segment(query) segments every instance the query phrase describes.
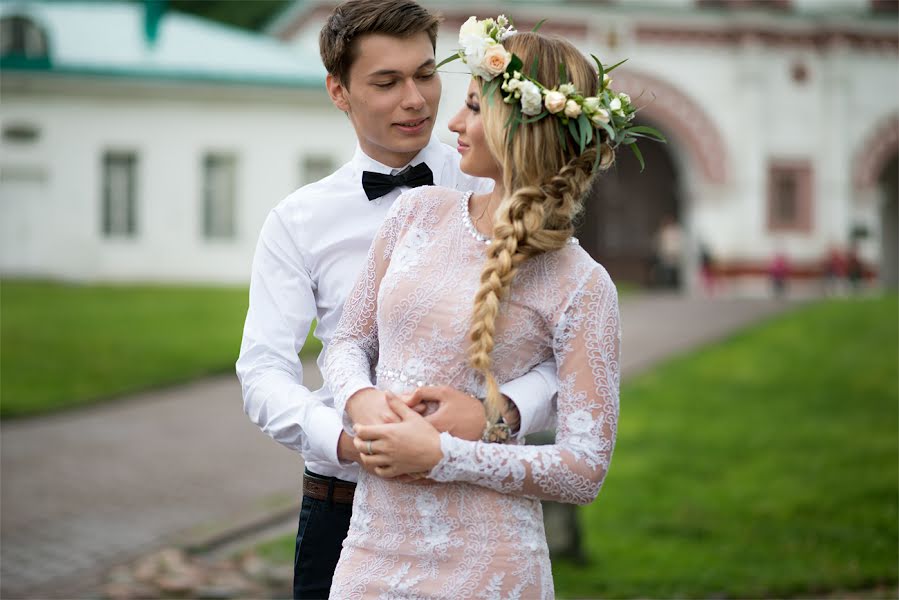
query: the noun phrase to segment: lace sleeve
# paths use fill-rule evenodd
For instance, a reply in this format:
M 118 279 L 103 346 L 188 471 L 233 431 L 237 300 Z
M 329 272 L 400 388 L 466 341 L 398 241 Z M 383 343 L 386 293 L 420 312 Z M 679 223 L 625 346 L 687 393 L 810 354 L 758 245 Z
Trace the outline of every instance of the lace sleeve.
M 608 469 L 615 442 L 619 409 L 619 372 L 620 328 L 617 293 L 614 284 L 603 268 L 597 267 L 577 290 L 555 328 L 553 346 L 559 376 L 557 437 L 555 444 L 543 446 L 504 445 L 460 440 L 445 433 L 441 434 L 442 461 L 428 475 L 438 481 L 465 481 L 506 493 L 570 503 L 584 504 L 592 502 L 598 494 Z
M 402 231 L 414 214 L 410 209 L 410 203 L 405 194 L 397 198 L 375 237 L 369 251 L 365 265 L 345 303 L 342 315 L 327 351 L 323 367 L 325 379 L 334 396 L 335 408 L 341 416 L 344 429 L 353 436 L 352 424 L 345 412 L 346 401 L 357 391 L 374 386 L 372 379 L 372 369 L 378 360 L 377 299 L 381 281 L 390 263 L 391 256 Z

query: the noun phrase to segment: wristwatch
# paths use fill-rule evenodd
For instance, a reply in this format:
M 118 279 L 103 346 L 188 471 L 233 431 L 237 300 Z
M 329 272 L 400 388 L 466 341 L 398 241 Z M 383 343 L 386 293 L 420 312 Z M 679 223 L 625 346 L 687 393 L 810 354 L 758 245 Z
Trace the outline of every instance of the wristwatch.
M 511 435 L 511 431 L 509 426 L 505 421 L 504 417 L 500 416 L 498 420 L 495 424 L 491 424 L 488 420 L 482 435 L 482 441 L 490 443 L 504 443 L 508 441 Z

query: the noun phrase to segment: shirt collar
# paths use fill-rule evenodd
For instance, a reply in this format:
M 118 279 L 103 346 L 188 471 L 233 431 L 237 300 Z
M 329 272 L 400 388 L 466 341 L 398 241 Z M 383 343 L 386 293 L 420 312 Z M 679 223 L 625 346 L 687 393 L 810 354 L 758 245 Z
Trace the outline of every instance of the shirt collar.
M 436 181 L 436 174 L 442 165 L 438 164 L 440 153 L 440 147 L 441 143 L 437 137 L 432 135 L 428 144 L 406 165 L 399 168 L 391 167 L 383 164 L 368 156 L 357 142 L 356 150 L 351 161 L 357 178 L 361 178 L 363 171 L 369 171 L 384 174 L 390 174 L 400 171 L 407 166 L 412 165 L 416 165 L 422 162 L 428 163 L 428 165 L 435 174 Z

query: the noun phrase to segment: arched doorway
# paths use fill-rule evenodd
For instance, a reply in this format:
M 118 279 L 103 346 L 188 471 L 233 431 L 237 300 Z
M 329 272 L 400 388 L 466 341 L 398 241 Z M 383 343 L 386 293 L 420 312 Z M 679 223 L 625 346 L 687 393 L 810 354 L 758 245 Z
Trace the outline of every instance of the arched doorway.
M 637 120 L 661 131 L 669 141 L 667 145 L 641 139 L 640 148 L 646 163 L 646 169 L 641 174 L 639 163 L 627 147 L 619 148 L 615 166 L 599 178 L 589 200 L 579 231 L 582 244 L 593 257 L 604 265 L 615 279 L 645 285 L 655 280 L 656 238 L 665 217 L 673 218 L 681 237 L 680 284 L 685 283 L 690 256 L 695 256 L 697 241 L 689 238 L 695 234 L 691 215 L 693 186 L 699 183 L 722 187 L 728 180 L 728 151 L 717 126 L 700 104 L 673 84 L 652 75 L 638 71 L 621 69 L 614 71 L 612 89 L 629 93 L 640 109 Z
M 614 166 L 598 177 L 587 203 L 578 232 L 582 246 L 598 261 L 602 263 L 616 281 L 626 281 L 642 285 L 649 285 L 663 281 L 657 263 L 657 242 L 663 222 L 669 217 L 683 231 L 683 203 L 678 172 L 667 145 L 646 141 L 639 145 L 646 165 L 641 174 L 639 161 L 627 147 L 619 149 Z
M 881 282 L 888 287 L 895 288 L 899 287 L 899 217 L 899 209 L 897 197 L 899 182 L 899 113 L 893 113 L 879 120 L 864 139 L 855 154 L 853 172 L 854 194 L 860 209 L 870 207 L 875 214 L 871 215 L 880 224 L 876 229 L 880 232 L 879 264 L 877 268 Z
M 880 221 L 881 225 L 881 254 L 880 277 L 884 286 L 894 289 L 899 288 L 899 153 L 895 153 L 887 163 L 880 176 L 878 181 L 881 191 Z

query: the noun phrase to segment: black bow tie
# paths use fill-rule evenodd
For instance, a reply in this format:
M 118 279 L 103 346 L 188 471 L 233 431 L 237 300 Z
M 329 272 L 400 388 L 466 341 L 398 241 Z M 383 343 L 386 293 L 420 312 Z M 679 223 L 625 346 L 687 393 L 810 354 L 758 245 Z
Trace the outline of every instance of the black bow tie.
M 416 165 L 407 167 L 395 175 L 383 174 L 363 170 L 362 181 L 363 188 L 369 200 L 373 200 L 382 197 L 398 187 L 418 187 L 424 185 L 433 185 L 433 173 L 426 163 L 420 163 Z

